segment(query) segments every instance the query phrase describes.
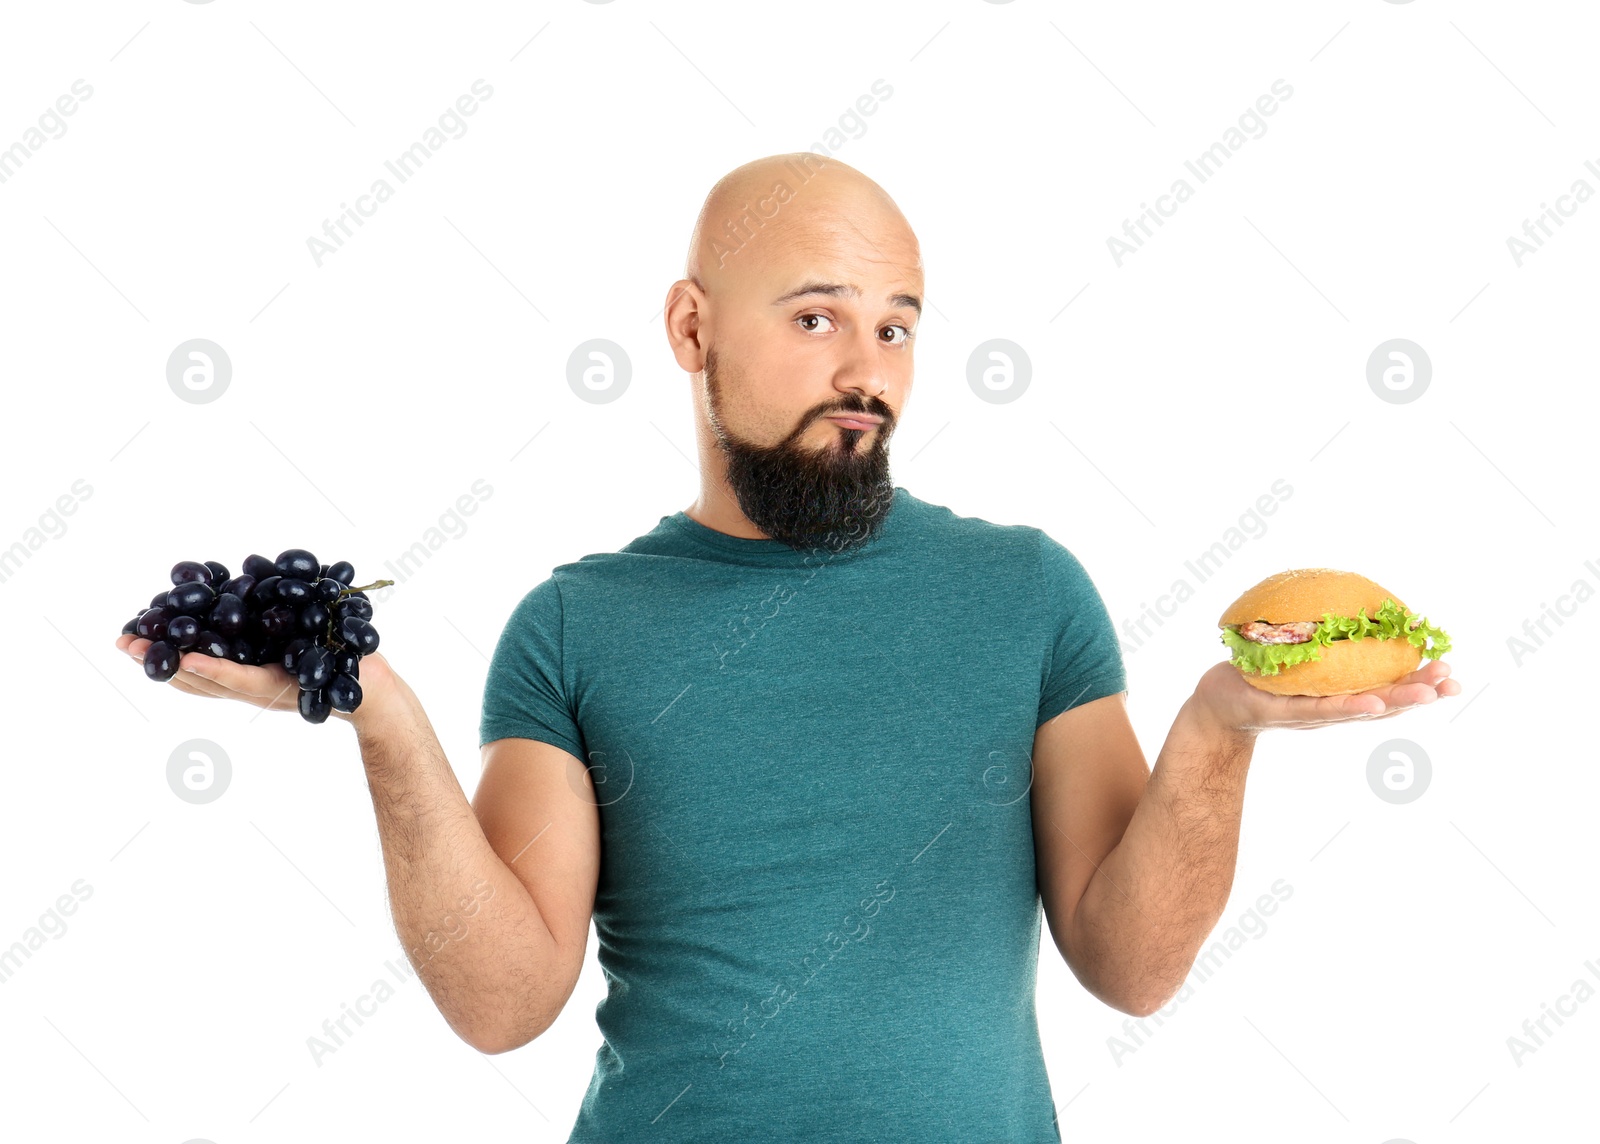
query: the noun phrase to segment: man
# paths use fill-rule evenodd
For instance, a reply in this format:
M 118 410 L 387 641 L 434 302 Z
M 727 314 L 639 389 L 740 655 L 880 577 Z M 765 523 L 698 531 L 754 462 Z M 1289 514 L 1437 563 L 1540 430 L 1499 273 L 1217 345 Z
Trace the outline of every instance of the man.
M 442 1014 L 468 1043 L 493 1054 L 525 1045 L 553 1024 L 578 979 L 592 919 L 609 990 L 595 1014 L 604 1038 L 571 1140 L 1059 1140 L 1033 1005 L 1041 916 L 1075 977 L 1106 1005 L 1142 1017 L 1174 996 L 1229 898 L 1248 761 L 1261 730 L 1381 717 L 1460 691 L 1444 662 L 1431 662 L 1401 683 L 1356 696 L 1278 697 L 1251 688 L 1225 660 L 1206 672 L 1179 710 L 1151 775 L 1126 713 L 1125 674 L 1109 618 L 1089 575 L 1067 549 L 1035 527 L 994 525 L 920 500 L 888 479 L 888 442 L 909 397 L 924 281 L 916 238 L 887 193 L 846 164 L 798 153 L 740 166 L 712 188 L 696 225 L 684 278 L 670 287 L 663 319 L 677 363 L 694 378 L 702 488 L 694 503 L 620 549 L 560 565 L 520 600 L 499 640 L 488 675 L 480 733 L 485 768 L 470 806 L 415 695 L 378 654 L 363 663 L 364 704 L 351 716 L 374 799 L 397 929 Z M 288 709 L 283 672 L 187 654 L 174 687 Z M 462 939 L 415 953 L 468 896 L 483 901 Z

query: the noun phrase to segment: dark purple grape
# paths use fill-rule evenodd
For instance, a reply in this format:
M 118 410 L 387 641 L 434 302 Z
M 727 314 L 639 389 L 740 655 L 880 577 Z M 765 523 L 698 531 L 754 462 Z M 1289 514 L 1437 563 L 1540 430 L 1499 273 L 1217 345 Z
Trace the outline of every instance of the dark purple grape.
M 328 649 L 313 645 L 302 652 L 299 657 L 297 667 L 297 678 L 302 689 L 313 690 L 325 687 L 332 677 L 331 665 Z
M 320 566 L 316 557 L 305 549 L 290 548 L 280 553 L 275 563 L 275 567 L 279 575 L 310 580 L 315 578 Z
M 257 582 L 255 577 L 248 574 L 243 574 L 232 578 L 223 583 L 218 590 L 218 595 L 232 594 L 243 600 L 247 600 L 251 595 Z
M 253 554 L 246 557 L 243 562 L 242 572 L 253 577 L 258 581 L 276 574 L 276 568 L 274 562 L 266 557 L 258 554 Z
M 170 608 L 163 606 L 150 608 L 143 613 L 135 627 L 135 633 L 143 638 L 154 640 L 164 639 L 168 629 L 168 623 L 174 614 Z
M 359 657 L 354 651 L 335 650 L 333 660 L 333 669 L 336 674 L 348 674 L 353 676 L 357 675 L 358 669 Z
M 288 605 L 278 604 L 267 608 L 260 614 L 258 622 L 261 632 L 269 638 L 288 632 L 295 619 L 295 612 Z
M 229 644 L 227 658 L 234 662 L 248 665 L 254 663 L 254 648 L 250 641 L 243 639 L 236 639 Z
M 167 682 L 177 673 L 179 662 L 179 651 L 164 640 L 157 640 L 149 645 L 144 654 L 143 663 L 145 673 L 149 678 L 158 682 Z
M 362 690 L 357 679 L 347 674 L 336 674 L 327 689 L 329 703 L 335 709 L 345 712 L 353 712 L 360 704 L 362 697 Z
M 216 561 L 205 561 L 204 564 L 210 572 L 210 584 L 214 589 L 218 589 L 224 583 L 230 579 L 230 572 L 226 566 Z
M 305 638 L 298 638 L 291 641 L 285 646 L 281 662 L 285 670 L 292 675 L 297 673 L 299 659 L 302 653 L 313 645 L 313 641 Z
M 166 642 L 180 649 L 193 648 L 198 641 L 200 630 L 199 621 L 192 616 L 180 615 L 169 621 Z
M 320 565 L 318 574 L 319 578 L 327 575 L 329 564 L 323 563 Z
M 316 598 L 322 602 L 330 604 L 338 599 L 343 589 L 343 585 L 330 577 L 323 576 L 314 583 L 314 593 Z
M 341 600 L 337 606 L 340 618 L 350 616 L 369 621 L 373 615 L 373 609 L 370 601 L 362 597 L 348 596 Z
M 282 601 L 293 604 L 298 606 L 313 598 L 313 587 L 310 581 L 291 577 L 281 577 L 276 586 L 276 598 Z
M 339 561 L 327 566 L 325 575 L 343 585 L 348 586 L 353 582 L 354 572 L 352 564 L 347 561 Z
M 165 607 L 170 589 L 165 589 L 152 597 L 149 607 Z
M 179 562 L 173 566 L 170 573 L 172 584 L 176 586 L 191 582 L 201 583 L 209 585 L 212 573 L 205 563 L 187 560 Z
M 263 607 L 269 606 L 277 600 L 277 586 L 281 579 L 278 575 L 274 574 L 257 581 L 253 593 L 253 601 Z
M 299 620 L 300 629 L 308 633 L 317 634 L 325 631 L 332 615 L 325 604 L 318 602 L 313 602 L 303 606 Z
M 209 613 L 209 626 L 219 634 L 231 636 L 237 634 L 244 629 L 247 618 L 247 611 L 243 600 L 231 593 L 223 593 Z
M 379 645 L 379 632 L 366 620 L 352 616 L 346 616 L 340 623 L 338 633 L 341 639 L 352 650 L 361 655 L 368 655 L 376 651 Z
M 137 625 L 140 617 L 136 616 L 126 622 L 122 629 L 122 634 L 136 634 Z
M 331 708 L 325 689 L 319 688 L 310 690 L 302 689 L 299 694 L 298 708 L 303 720 L 312 723 L 322 723 L 328 718 Z
M 216 603 L 216 593 L 208 584 L 197 582 L 186 582 L 175 587 L 168 593 L 168 606 L 178 613 L 197 616 L 205 614 Z
M 215 658 L 228 658 L 231 646 L 228 640 L 220 634 L 210 630 L 201 630 L 193 650 Z

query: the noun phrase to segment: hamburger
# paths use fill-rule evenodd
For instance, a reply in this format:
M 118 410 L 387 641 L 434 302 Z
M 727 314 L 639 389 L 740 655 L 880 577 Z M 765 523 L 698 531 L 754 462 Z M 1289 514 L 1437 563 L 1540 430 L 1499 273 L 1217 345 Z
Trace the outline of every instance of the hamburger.
M 1416 669 L 1424 658 L 1438 658 L 1451 649 L 1450 638 L 1373 581 L 1354 573 L 1326 568 L 1288 570 L 1267 578 L 1246 591 L 1223 612 L 1219 620 L 1221 641 L 1231 649 L 1231 662 L 1252 686 L 1274 694 L 1322 696 L 1355 693 L 1395 682 Z

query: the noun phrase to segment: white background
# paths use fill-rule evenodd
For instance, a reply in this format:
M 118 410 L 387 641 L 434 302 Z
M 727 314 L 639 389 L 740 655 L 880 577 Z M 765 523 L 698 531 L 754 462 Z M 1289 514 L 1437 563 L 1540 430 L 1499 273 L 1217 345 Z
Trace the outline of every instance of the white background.
M 1585 5 L 1385 3 L 1133 7 L 1102 13 L 1048 3 L 321 5 L 169 2 L 9 6 L 0 33 L 0 149 L 18 142 L 79 78 L 94 92 L 0 187 L 5 455 L 0 544 L 30 549 L 4 582 L 6 758 L 0 844 L 0 949 L 11 945 L 81 878 L 93 894 L 0 988 L 2 1134 L 41 1140 L 565 1140 L 591 1073 L 604 983 L 593 954 L 559 1023 L 521 1051 L 486 1058 L 454 1037 L 414 977 L 320 1067 L 306 1041 L 399 962 L 370 800 L 349 725 L 200 700 L 152 683 L 112 646 L 121 626 L 183 557 L 225 561 L 299 545 L 375 579 L 481 478 L 493 495 L 376 614 L 385 654 L 421 697 L 465 789 L 474 789 L 484 660 L 516 600 L 556 564 L 616 548 L 692 502 L 697 488 L 689 383 L 669 354 L 659 314 L 705 192 L 728 169 L 765 154 L 824 146 L 886 187 L 919 234 L 928 277 L 916 385 L 893 440 L 894 481 L 961 514 L 1042 527 L 1085 562 L 1118 624 L 1137 618 L 1280 477 L 1294 490 L 1223 568 L 1127 655 L 1132 716 L 1150 762 L 1195 679 L 1221 656 L 1215 618 L 1249 584 L 1286 567 L 1360 570 L 1451 633 L 1462 695 L 1384 722 L 1263 736 L 1252 764 L 1236 880 L 1218 935 L 1281 878 L 1294 890 L 1267 925 L 1119 1063 L 1107 1045 L 1125 1019 L 1087 994 L 1045 941 L 1037 1009 L 1066 1140 L 1485 1141 L 1588 1138 L 1600 1001 L 1587 1001 L 1519 1065 L 1506 1040 L 1600 964 L 1594 888 L 1593 600 L 1518 662 L 1506 641 L 1581 579 L 1600 587 L 1589 458 L 1595 429 L 1593 330 L 1600 205 L 1590 200 L 1518 267 L 1506 240 L 1600 164 L 1595 18 Z M 494 96 L 336 252 L 317 265 L 306 243 L 481 78 Z M 594 336 L 625 346 L 634 377 L 619 401 L 586 404 L 566 384 L 567 354 Z M 999 336 L 1026 347 L 1033 379 L 1017 402 L 981 402 L 965 380 L 972 348 Z M 168 754 L 193 737 L 224 747 L 234 772 L 223 797 L 195 807 L 167 788 Z M 214 403 L 179 401 L 164 376 L 168 354 L 191 337 L 223 345 L 234 375 Z M 1425 347 L 1433 379 L 1415 402 L 1382 401 L 1367 384 L 1367 357 L 1391 337 Z M 1387 738 L 1409 738 L 1433 763 L 1425 794 L 1394 806 L 1367 785 L 1368 756 Z M 1294 94 L 1204 185 L 1184 170 L 1281 78 Z M 1195 194 L 1120 268 L 1106 241 L 1181 176 Z M 35 550 L 27 532 L 80 479 L 93 491 Z M 825 146 L 825 135 L 880 78 L 894 93 Z

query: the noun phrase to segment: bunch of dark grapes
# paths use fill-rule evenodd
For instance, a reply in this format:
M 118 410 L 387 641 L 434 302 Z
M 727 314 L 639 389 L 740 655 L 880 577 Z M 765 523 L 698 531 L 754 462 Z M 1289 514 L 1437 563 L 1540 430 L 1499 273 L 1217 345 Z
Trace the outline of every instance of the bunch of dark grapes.
M 231 577 L 227 567 L 215 561 L 181 561 L 170 570 L 173 587 L 155 594 L 147 609 L 127 622 L 122 630 L 153 641 L 144 653 L 144 671 L 150 679 L 165 683 L 177 673 L 180 653 L 193 651 L 256 667 L 279 663 L 299 682 L 299 714 L 310 723 L 324 723 L 332 709 L 353 713 L 363 698 L 358 676 L 360 658 L 377 650 L 380 635 L 370 622 L 374 611 L 365 591 L 394 583 L 384 580 L 353 589 L 354 570 L 350 563 L 321 564 L 305 549 L 287 549 L 274 561 L 255 553 L 244 559 L 242 575 Z

